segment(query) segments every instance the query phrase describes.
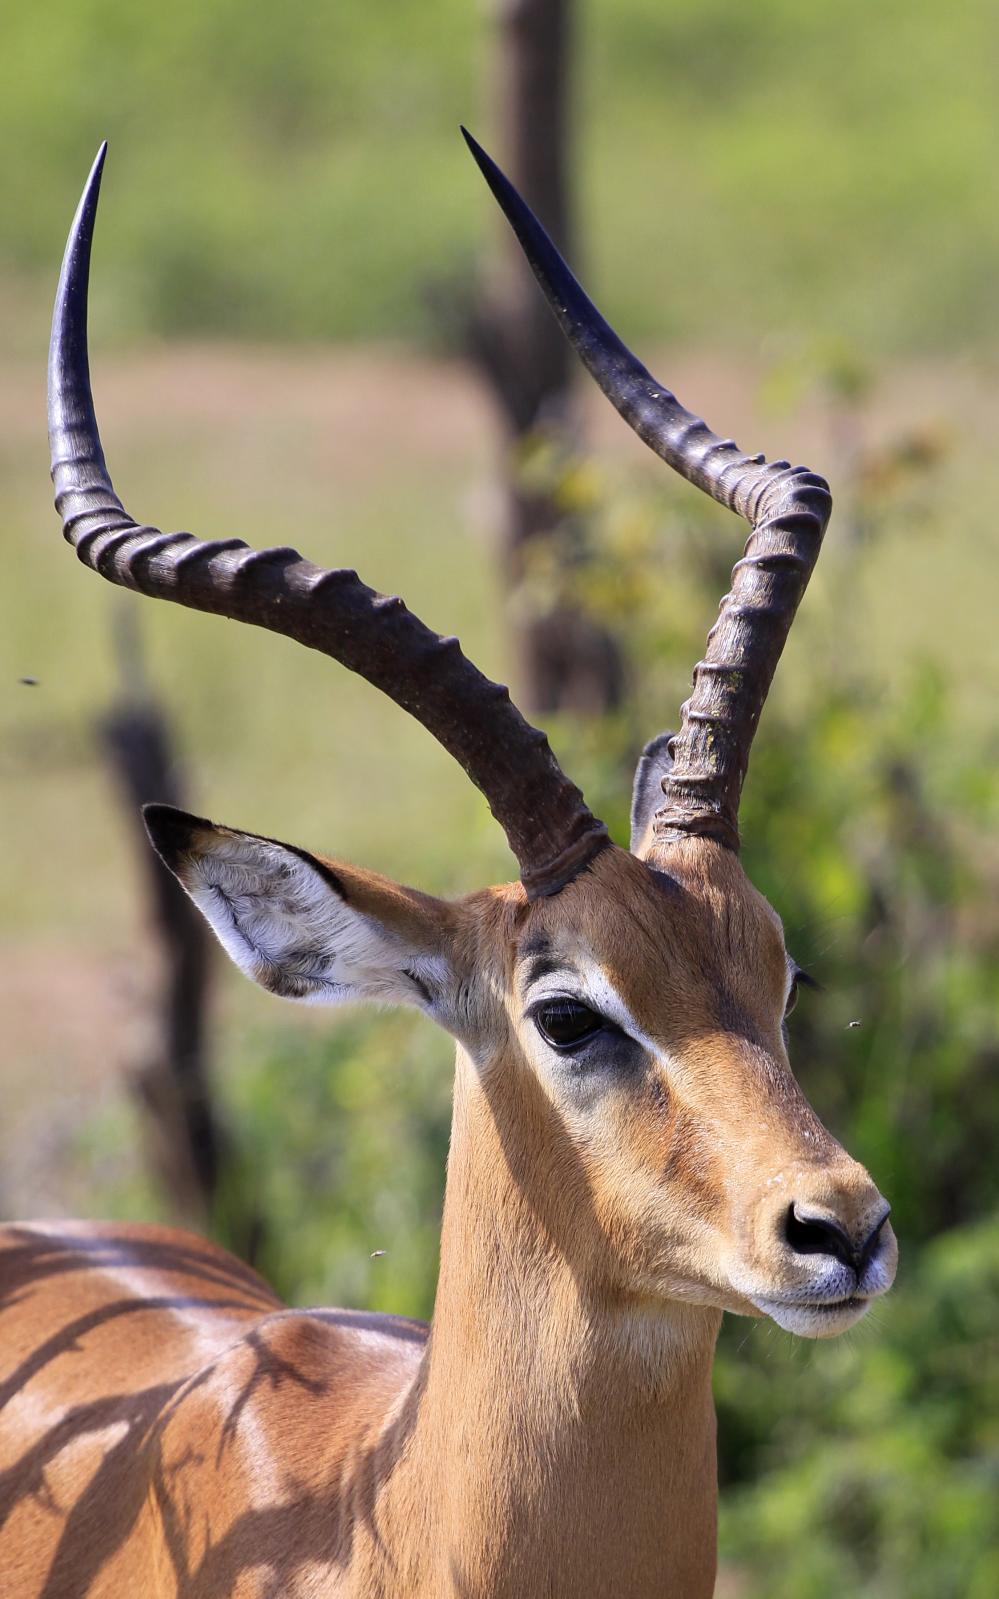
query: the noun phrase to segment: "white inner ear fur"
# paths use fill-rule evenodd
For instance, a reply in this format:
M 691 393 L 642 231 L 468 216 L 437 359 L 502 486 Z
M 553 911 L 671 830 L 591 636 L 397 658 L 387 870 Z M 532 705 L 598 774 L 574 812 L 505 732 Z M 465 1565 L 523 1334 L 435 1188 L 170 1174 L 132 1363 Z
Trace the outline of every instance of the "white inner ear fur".
M 274 993 L 309 1003 L 337 1003 L 354 999 L 414 1003 L 429 1011 L 450 970 L 444 958 L 413 949 L 404 940 L 376 920 L 351 908 L 318 870 L 287 847 L 252 835 L 217 833 L 206 847 L 203 837 L 197 841 L 203 853 L 188 858 L 181 871 L 184 885 L 233 960 L 248 976 Z

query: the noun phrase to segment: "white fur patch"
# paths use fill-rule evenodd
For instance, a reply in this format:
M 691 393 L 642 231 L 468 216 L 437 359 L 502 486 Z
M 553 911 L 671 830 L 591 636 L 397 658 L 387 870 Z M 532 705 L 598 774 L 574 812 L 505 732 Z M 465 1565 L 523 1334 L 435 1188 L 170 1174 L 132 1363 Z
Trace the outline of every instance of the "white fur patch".
M 235 963 L 252 979 L 282 996 L 310 1003 L 337 1003 L 354 999 L 417 1003 L 428 1009 L 426 994 L 443 982 L 445 962 L 411 950 L 400 938 L 372 918 L 352 909 L 318 870 L 285 846 L 251 835 L 217 833 L 202 855 L 189 857 L 182 869 L 184 885 Z

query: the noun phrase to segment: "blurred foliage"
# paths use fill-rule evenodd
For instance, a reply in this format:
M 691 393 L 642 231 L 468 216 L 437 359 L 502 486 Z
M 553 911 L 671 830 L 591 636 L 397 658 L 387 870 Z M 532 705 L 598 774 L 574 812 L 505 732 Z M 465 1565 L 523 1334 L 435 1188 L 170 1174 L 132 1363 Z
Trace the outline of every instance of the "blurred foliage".
M 450 1125 L 451 1041 L 416 1013 L 395 1011 L 372 1021 L 354 1010 L 339 1027 L 303 1046 L 302 1038 L 279 1037 L 233 1083 L 232 1117 L 239 1131 L 243 1161 L 254 1171 L 256 1196 L 267 1221 L 267 1233 L 257 1266 L 278 1290 L 298 1303 L 338 1303 L 413 1314 L 428 1319 L 432 1311 L 439 1239 L 442 1180 Z
M 395 336 L 432 333 L 429 287 L 462 275 L 494 215 L 456 134 L 461 120 L 486 133 L 487 18 L 466 0 L 397 0 L 382 6 L 182 0 L 167 8 L 138 8 L 127 0 L 55 0 L 6 8 L 0 134 L 17 156 L 5 169 L 0 273 L 46 303 L 69 215 L 99 138 L 111 138 L 96 315 L 122 338 L 140 331 L 291 338 Z M 859 0 L 759 0 L 750 8 L 722 0 L 590 0 L 580 5 L 576 101 L 582 222 L 594 281 L 632 336 L 728 343 L 818 332 L 884 351 L 982 347 L 982 330 L 995 327 L 994 284 L 999 274 L 999 210 L 994 203 L 993 156 L 999 137 L 999 14 L 986 0 L 943 7 Z

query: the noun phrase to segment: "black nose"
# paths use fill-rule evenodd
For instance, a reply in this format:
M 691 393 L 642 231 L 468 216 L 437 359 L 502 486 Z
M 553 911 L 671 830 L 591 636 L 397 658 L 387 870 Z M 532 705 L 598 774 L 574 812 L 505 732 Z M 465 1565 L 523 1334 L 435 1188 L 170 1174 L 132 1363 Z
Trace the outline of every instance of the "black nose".
M 829 1255 L 853 1270 L 859 1275 L 868 1261 L 889 1213 L 887 1208 L 876 1224 L 861 1238 L 855 1240 L 836 1219 L 795 1201 L 786 1212 L 784 1232 L 786 1240 L 795 1252 L 802 1255 L 819 1254 Z

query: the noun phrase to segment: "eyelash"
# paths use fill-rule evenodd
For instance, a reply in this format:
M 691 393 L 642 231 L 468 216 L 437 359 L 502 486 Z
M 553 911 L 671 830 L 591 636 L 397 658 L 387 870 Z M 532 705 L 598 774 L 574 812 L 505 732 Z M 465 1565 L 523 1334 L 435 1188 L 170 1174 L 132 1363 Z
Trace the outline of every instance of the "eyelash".
M 544 999 L 532 1007 L 528 1014 L 544 1041 L 555 1051 L 565 1054 L 572 1054 L 584 1046 L 600 1033 L 619 1032 L 615 1025 L 583 1002 L 569 996 L 558 996 Z M 573 1015 L 584 1024 L 577 1036 L 559 1040 L 545 1023 L 546 1017 L 557 1025 L 557 1018 L 571 1022 Z
M 796 966 L 793 971 L 792 978 L 784 1013 L 784 1021 L 793 1011 L 797 1002 L 799 988 L 803 987 L 815 991 L 821 991 L 821 984 L 808 972 L 804 969 Z

